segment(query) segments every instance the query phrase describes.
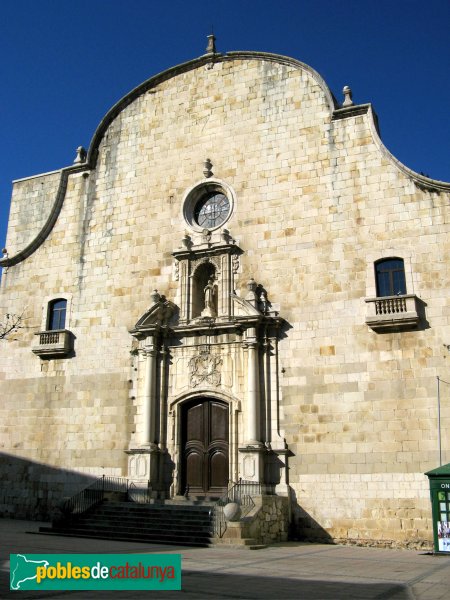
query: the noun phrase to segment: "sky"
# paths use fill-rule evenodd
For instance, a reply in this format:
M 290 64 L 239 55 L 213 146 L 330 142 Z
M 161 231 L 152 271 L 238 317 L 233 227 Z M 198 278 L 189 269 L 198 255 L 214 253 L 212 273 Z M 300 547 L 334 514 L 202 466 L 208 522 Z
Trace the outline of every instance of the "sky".
M 382 140 L 389 150 L 408 167 L 436 179 L 450 182 L 450 0 L 208 0 L 76 0 L 1 0 L 0 5 L 0 128 L 3 138 L 0 150 L 0 244 L 4 245 L 13 180 L 58 169 L 72 164 L 79 144 L 88 147 L 97 126 L 110 107 L 133 88 L 160 71 L 204 54 L 208 35 L 214 29 L 218 51 L 250 50 L 271 52 L 289 56 L 308 64 L 320 73 L 338 100 L 342 99 L 342 86 L 351 86 L 355 103 L 372 103 L 379 119 Z

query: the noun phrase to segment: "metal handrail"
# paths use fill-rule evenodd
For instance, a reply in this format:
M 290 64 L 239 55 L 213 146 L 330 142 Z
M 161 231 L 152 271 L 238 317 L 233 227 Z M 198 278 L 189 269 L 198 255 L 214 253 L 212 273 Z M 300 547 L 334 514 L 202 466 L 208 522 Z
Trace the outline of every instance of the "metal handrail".
M 147 504 L 151 503 L 152 497 L 152 489 L 150 486 L 146 487 L 140 487 L 136 485 L 132 480 L 128 485 L 128 489 L 127 492 L 129 500 L 136 503 Z
M 102 502 L 106 492 L 128 492 L 128 479 L 120 477 L 113 477 L 103 475 L 90 485 L 79 492 L 70 498 L 64 501 L 61 507 L 61 511 L 67 516 L 71 515 L 75 515 L 79 516 L 94 506 Z
M 240 511 L 240 518 L 247 516 L 254 507 L 255 503 L 253 499 L 255 496 L 266 495 L 272 495 L 274 492 L 274 486 L 269 484 L 264 484 L 257 482 L 242 480 L 242 478 L 236 483 L 232 482 L 228 487 L 227 491 L 214 505 L 212 509 L 212 527 L 214 535 L 221 538 L 224 534 L 227 528 L 227 523 L 224 513 L 224 507 L 230 503 L 235 503 L 239 505 Z

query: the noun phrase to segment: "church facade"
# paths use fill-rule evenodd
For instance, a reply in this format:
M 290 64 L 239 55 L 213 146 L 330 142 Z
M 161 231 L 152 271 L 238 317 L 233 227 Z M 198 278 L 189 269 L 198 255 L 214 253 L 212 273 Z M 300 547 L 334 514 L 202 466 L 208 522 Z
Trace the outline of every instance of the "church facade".
M 219 497 L 230 483 L 242 480 L 269 485 L 274 494 L 289 498 L 292 534 L 297 537 L 389 545 L 428 545 L 433 538 L 426 471 L 439 466 L 438 440 L 449 461 L 450 406 L 442 407 L 439 437 L 435 379 L 448 373 L 450 333 L 450 185 L 413 172 L 391 155 L 380 140 L 376 116 L 370 104 L 355 104 L 348 87 L 340 104 L 317 72 L 295 59 L 261 52 L 217 53 L 212 38 L 205 55 L 153 76 L 118 102 L 101 121 L 87 151 L 80 147 L 72 166 L 14 182 L 0 297 L 1 312 L 22 315 L 21 328 L 0 342 L 1 447 L 1 514 L 45 519 L 59 502 L 102 474 L 126 477 L 158 499 L 178 496 Z

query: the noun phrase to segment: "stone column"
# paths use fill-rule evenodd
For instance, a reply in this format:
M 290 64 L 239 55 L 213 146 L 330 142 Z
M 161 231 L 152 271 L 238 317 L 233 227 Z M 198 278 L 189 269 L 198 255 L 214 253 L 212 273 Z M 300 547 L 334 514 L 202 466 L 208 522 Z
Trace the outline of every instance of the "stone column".
M 147 337 L 147 343 L 143 349 L 143 353 L 146 358 L 146 363 L 144 384 L 143 407 L 143 429 L 142 446 L 154 450 L 157 446 L 155 436 L 157 430 L 155 421 L 156 419 L 156 371 L 157 349 L 156 349 L 153 336 Z
M 251 337 L 247 339 L 248 362 L 247 383 L 247 445 L 260 445 L 260 428 L 259 417 L 258 394 L 258 345 L 256 337 Z
M 239 476 L 246 480 L 257 482 L 263 482 L 264 478 L 264 457 L 266 449 L 260 440 L 260 414 L 258 381 L 259 369 L 258 344 L 255 327 L 247 331 L 246 341 L 247 353 L 247 392 L 246 415 L 246 438 L 245 447 L 239 448 L 240 456 Z
M 158 396 L 156 387 L 158 351 L 155 335 L 148 335 L 142 353 L 145 359 L 144 366 L 144 374 L 142 424 L 142 431 L 139 447 L 130 448 L 127 452 L 128 456 L 128 477 L 132 479 L 137 493 L 141 490 L 152 497 L 157 497 L 159 491 L 160 453 L 157 442 L 157 437 L 159 433 L 159 428 L 157 422 L 157 404 Z

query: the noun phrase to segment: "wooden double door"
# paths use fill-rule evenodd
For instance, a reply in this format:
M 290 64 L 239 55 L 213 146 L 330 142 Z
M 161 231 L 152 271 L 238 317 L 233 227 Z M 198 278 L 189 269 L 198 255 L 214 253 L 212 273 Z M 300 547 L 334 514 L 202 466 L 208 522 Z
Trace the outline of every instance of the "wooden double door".
M 188 491 L 189 495 L 200 495 L 218 497 L 222 495 L 227 487 L 229 475 L 229 414 L 228 405 L 223 402 L 206 398 L 199 398 L 184 405 L 182 409 L 182 492 Z

